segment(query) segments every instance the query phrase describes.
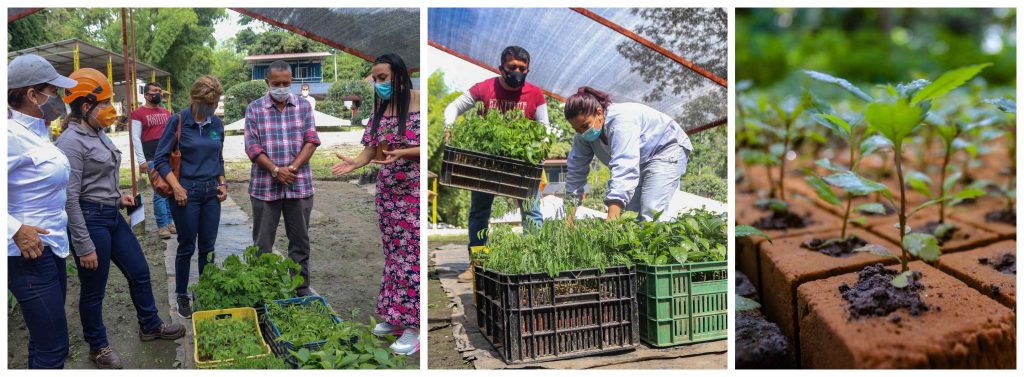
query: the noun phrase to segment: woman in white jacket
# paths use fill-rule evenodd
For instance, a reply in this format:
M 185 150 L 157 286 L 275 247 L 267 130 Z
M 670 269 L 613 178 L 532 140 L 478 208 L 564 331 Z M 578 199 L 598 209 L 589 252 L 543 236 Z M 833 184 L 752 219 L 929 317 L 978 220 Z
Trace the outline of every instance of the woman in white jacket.
M 680 184 L 680 177 L 686 172 L 686 166 L 692 146 L 688 137 L 680 125 L 671 117 L 646 105 L 635 103 L 612 103 L 610 95 L 589 87 L 583 87 L 565 101 L 565 116 L 576 132 L 567 164 L 566 192 L 569 197 L 575 199 L 582 195 L 592 159 L 596 157 L 610 168 L 611 177 L 604 201 L 607 207 L 609 220 L 619 217 L 623 209 L 639 212 L 641 220 L 652 220 L 655 214 L 667 209 Z

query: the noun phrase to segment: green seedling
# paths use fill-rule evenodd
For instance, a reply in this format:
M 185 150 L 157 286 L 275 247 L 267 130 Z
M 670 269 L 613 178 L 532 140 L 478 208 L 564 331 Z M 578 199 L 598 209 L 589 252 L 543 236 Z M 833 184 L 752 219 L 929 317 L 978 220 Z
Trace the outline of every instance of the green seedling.
M 335 324 L 326 337 L 326 342 L 320 350 L 314 351 L 304 348 L 288 352 L 294 358 L 300 369 L 395 369 L 407 367 L 407 357 L 393 354 L 388 348 L 388 343 L 395 340 L 394 336 L 382 337 L 376 336 L 371 332 L 376 323 L 372 316 L 369 321 L 369 325 L 348 321 Z M 357 311 L 352 311 L 350 318 L 358 317 Z
M 299 346 L 304 344 L 322 341 L 326 339 L 337 330 L 333 311 L 319 300 L 314 300 L 305 305 L 283 305 L 276 303 L 271 303 L 268 307 L 267 315 L 277 327 L 281 334 L 275 341 L 282 342 L 286 341 Z
M 196 338 L 199 360 L 204 361 L 239 359 L 264 353 L 266 350 L 262 347 L 255 321 L 232 318 L 221 319 L 209 319 L 197 321 Z
M 452 147 L 520 160 L 535 165 L 542 163 L 548 155 L 549 137 L 544 126 L 538 122 L 526 118 L 520 110 L 503 113 L 496 111 L 490 111 L 485 115 L 477 115 L 482 111 L 479 105 L 476 111 L 469 113 L 453 126 L 449 143 Z
M 1006 142 L 1009 165 L 1008 170 L 1008 177 L 1005 183 L 998 187 L 1000 195 L 1004 200 L 1004 213 L 1015 213 L 1015 199 L 1016 189 L 1015 183 L 1016 161 L 1016 124 L 1015 120 L 1016 108 L 1015 101 L 1005 98 L 988 99 L 983 102 L 997 106 L 1000 110 L 1006 114 L 1006 120 L 997 123 L 999 129 L 1002 135 L 1006 137 Z
M 236 254 L 225 258 L 223 265 L 219 267 L 212 263 L 207 265 L 198 282 L 189 288 L 195 297 L 194 307 L 198 310 L 210 310 L 243 307 L 260 307 L 265 303 L 275 300 L 293 297 L 295 290 L 302 282 L 302 277 L 298 273 L 301 267 L 291 259 L 271 253 L 259 254 L 257 246 L 250 246 L 244 252 L 241 259 Z

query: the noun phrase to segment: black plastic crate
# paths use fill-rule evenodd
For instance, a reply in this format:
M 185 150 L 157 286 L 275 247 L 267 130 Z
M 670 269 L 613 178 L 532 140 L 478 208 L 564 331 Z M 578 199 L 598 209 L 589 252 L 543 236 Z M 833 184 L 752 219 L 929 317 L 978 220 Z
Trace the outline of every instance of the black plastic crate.
M 488 271 L 477 265 L 475 269 L 474 292 L 478 325 L 482 333 L 508 364 L 555 360 L 633 350 L 639 341 L 638 311 L 636 297 L 637 284 L 635 268 L 621 266 L 606 268 L 603 273 L 596 269 L 566 271 L 554 278 L 545 273 L 509 275 Z
M 533 200 L 537 195 L 540 187 L 541 175 L 543 170 L 542 165 L 532 165 L 520 160 L 497 156 L 450 147 L 446 145 L 443 151 L 443 158 L 440 181 L 443 185 L 526 200 Z

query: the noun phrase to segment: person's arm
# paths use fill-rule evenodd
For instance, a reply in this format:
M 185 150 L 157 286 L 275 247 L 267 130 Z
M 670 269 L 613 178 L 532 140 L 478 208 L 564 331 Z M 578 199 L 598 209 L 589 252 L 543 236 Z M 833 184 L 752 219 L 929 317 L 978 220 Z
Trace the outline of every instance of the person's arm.
M 132 142 L 135 158 L 135 162 L 137 166 L 143 167 L 147 165 L 145 157 L 143 152 L 141 139 L 142 125 L 140 121 L 132 118 L 131 122 L 132 130 Z
M 605 199 L 605 203 L 609 208 L 609 219 L 615 219 L 632 197 L 639 183 L 640 171 L 640 127 L 635 123 L 635 119 L 628 116 L 625 116 L 617 120 L 616 129 L 610 136 L 611 155 L 609 162 L 610 176 L 609 187 Z M 604 128 L 607 132 L 607 123 Z
M 69 161 L 70 173 L 67 188 L 67 200 L 65 208 L 68 216 L 68 235 L 77 255 L 81 257 L 95 252 L 96 248 L 89 234 L 79 200 L 82 189 L 82 178 L 84 166 L 84 156 L 81 150 L 79 143 L 68 138 L 59 138 L 56 146 L 63 152 Z
M 447 106 L 444 112 L 444 125 L 445 127 L 453 125 L 458 117 L 465 112 L 474 108 L 476 101 L 470 93 L 464 93 Z
M 154 156 L 154 167 L 160 175 L 167 179 L 168 174 L 172 172 L 172 168 L 169 162 L 169 158 L 177 143 L 176 134 L 178 127 L 178 114 L 169 117 L 157 146 Z

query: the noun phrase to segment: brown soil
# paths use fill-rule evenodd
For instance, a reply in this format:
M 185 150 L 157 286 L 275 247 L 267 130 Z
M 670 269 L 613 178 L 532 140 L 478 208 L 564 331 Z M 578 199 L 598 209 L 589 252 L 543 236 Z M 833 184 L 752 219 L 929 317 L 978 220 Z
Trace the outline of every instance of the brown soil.
M 828 256 L 841 258 L 848 257 L 857 253 L 856 249 L 866 245 L 868 242 L 854 235 L 844 239 L 834 238 L 821 238 L 813 239 L 803 242 L 800 246 L 806 249 L 817 251 Z
M 951 217 L 947 217 L 947 223 L 955 225 L 958 229 L 952 233 L 951 238 L 944 242 L 940 242 L 940 248 L 943 253 L 957 252 L 983 246 L 999 240 L 1001 236 L 968 223 L 956 221 Z M 900 244 L 899 229 L 891 224 L 881 224 L 872 227 L 871 231 L 887 239 L 896 244 Z M 914 219 L 908 224 L 912 231 L 918 231 L 926 229 L 930 227 L 934 228 L 935 225 L 929 225 L 934 218 L 919 217 L 916 221 Z
M 1016 300 L 1016 268 L 1015 264 L 1016 248 L 1016 241 L 1003 241 L 980 249 L 940 256 L 938 263 L 938 268 L 947 273 L 956 277 L 980 292 L 998 301 L 1012 309 L 1016 308 L 1015 304 Z
M 796 314 L 796 292 L 798 287 L 804 283 L 840 274 L 856 271 L 866 266 L 878 263 L 895 263 L 894 259 L 878 256 L 868 253 L 856 253 L 846 258 L 838 258 L 801 247 L 801 244 L 813 239 L 837 237 L 839 230 L 834 230 L 809 235 L 790 237 L 778 240 L 773 244 L 763 243 L 761 249 L 761 262 L 760 271 L 762 282 L 760 289 L 764 298 L 762 310 L 768 318 L 777 323 L 786 337 L 792 339 L 797 339 L 798 329 L 798 318 Z M 896 246 L 877 236 L 863 232 L 856 235 L 868 243 L 882 245 L 892 250 L 896 250 Z
M 1016 215 L 1015 211 L 1003 209 L 992 211 L 986 213 L 985 218 L 987 222 L 1001 223 L 1015 226 L 1016 222 Z
M 742 272 L 736 272 L 736 278 L 735 282 L 736 288 L 736 294 L 742 296 L 753 299 L 757 300 L 757 296 L 758 292 L 751 282 L 749 278 Z
M 736 343 L 735 359 L 737 369 L 785 369 L 794 367 L 792 355 L 788 352 L 789 343 L 786 337 L 782 335 L 777 325 L 769 321 L 757 310 L 736 312 Z
M 922 301 L 922 295 L 924 288 L 920 281 L 921 277 L 920 272 L 914 271 L 909 276 L 906 286 L 902 287 L 893 286 L 893 280 L 901 274 L 899 270 L 891 268 L 887 268 L 881 264 L 867 266 L 858 272 L 858 278 L 853 287 L 843 282 L 838 288 L 841 295 L 847 303 L 848 313 L 851 319 L 856 319 L 870 317 L 883 317 L 887 316 L 890 321 L 897 323 L 903 319 L 899 314 L 888 315 L 900 309 L 906 309 L 911 316 L 918 316 L 933 309 Z M 934 310 L 941 310 L 941 307 L 934 307 Z
M 943 309 L 929 311 L 917 317 L 910 316 L 906 308 L 895 311 L 901 317 L 901 321 L 890 320 L 890 316 L 850 319 L 846 301 L 842 297 L 838 289 L 842 284 L 853 285 L 858 279 L 858 273 L 850 273 L 804 284 L 798 288 L 798 304 L 800 316 L 800 337 L 802 366 L 808 368 L 1015 368 L 1016 346 L 1015 315 L 1013 311 L 982 295 L 958 280 L 921 262 L 912 262 L 909 268 L 922 274 L 921 282 L 925 287 L 923 298 L 926 304 Z
M 1010 239 L 1015 238 L 1017 231 L 1015 222 L 1011 223 L 1006 223 L 999 221 L 990 221 L 986 218 L 987 214 L 998 211 L 1001 206 L 988 210 L 975 210 L 960 212 L 959 211 L 950 216 L 950 219 L 959 223 L 965 223 L 973 226 L 996 234 L 1001 239 Z M 1015 221 L 1015 212 L 1012 217 Z

